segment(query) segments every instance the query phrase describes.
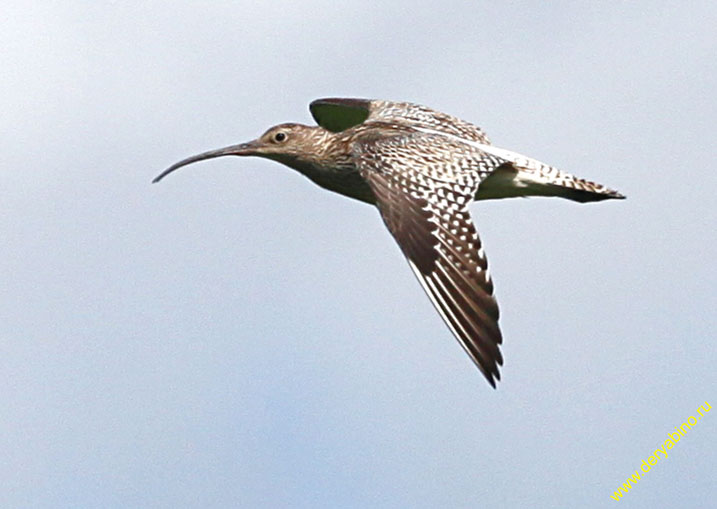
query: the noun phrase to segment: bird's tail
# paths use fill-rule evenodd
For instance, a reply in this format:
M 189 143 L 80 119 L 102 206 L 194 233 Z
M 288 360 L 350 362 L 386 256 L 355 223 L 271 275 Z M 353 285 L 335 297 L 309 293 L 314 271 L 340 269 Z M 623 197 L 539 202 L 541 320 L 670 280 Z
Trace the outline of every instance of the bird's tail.
M 479 188 L 475 199 L 487 199 L 524 196 L 552 196 L 561 197 L 579 202 L 589 202 L 610 199 L 625 199 L 624 195 L 603 185 L 579 178 L 533 159 L 516 153 L 490 146 L 482 149 L 497 156 L 506 162 L 494 170 L 492 174 L 483 181 Z
M 530 181 L 539 187 L 550 196 L 557 196 L 583 203 L 587 202 L 600 201 L 608 199 L 624 199 L 625 196 L 616 191 L 594 182 L 579 178 L 569 174 L 556 170 L 556 174 L 548 177 L 538 175 L 538 178 Z

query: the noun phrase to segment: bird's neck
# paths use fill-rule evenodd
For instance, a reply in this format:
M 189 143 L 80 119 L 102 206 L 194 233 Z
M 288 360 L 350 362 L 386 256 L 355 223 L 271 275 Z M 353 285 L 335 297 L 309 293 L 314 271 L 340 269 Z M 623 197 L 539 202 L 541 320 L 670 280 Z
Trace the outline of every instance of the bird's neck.
M 350 147 L 342 133 L 334 133 L 322 128 L 317 128 L 312 141 L 310 148 L 300 154 L 281 156 L 277 159 L 284 164 L 308 176 L 324 173 L 329 173 L 346 169 L 350 164 Z

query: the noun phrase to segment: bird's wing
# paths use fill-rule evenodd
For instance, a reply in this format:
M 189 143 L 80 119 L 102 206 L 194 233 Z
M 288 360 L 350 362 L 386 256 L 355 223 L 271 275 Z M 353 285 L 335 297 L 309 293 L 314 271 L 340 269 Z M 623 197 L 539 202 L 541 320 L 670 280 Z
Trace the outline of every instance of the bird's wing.
M 309 107 L 311 113 L 318 125 L 332 132 L 339 132 L 363 123 L 369 117 L 371 100 L 362 99 L 349 99 L 327 98 L 313 101 Z
M 481 180 L 491 173 L 502 161 L 440 136 L 415 133 L 368 138 L 355 142 L 353 150 L 359 169 L 373 191 L 384 222 L 396 240 L 425 291 L 448 326 L 492 386 L 500 379 L 498 366 L 503 364 L 499 348 L 502 338 L 498 323 L 499 313 L 485 256 L 468 208 Z
M 482 129 L 468 122 L 424 106 L 406 102 L 399 102 L 350 98 L 325 98 L 313 101 L 310 105 L 310 110 L 317 124 L 332 132 L 339 132 L 368 121 L 399 124 L 400 125 L 428 129 L 490 146 L 490 142 Z

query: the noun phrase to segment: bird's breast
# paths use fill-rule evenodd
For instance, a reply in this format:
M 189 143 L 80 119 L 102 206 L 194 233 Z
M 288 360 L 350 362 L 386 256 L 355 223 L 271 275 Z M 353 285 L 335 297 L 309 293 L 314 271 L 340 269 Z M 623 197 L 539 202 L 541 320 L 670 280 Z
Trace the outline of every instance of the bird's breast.
M 299 164 L 291 166 L 321 187 L 339 194 L 371 204 L 375 204 L 376 202 L 374 194 L 369 185 L 354 166 L 327 166 L 311 164 Z

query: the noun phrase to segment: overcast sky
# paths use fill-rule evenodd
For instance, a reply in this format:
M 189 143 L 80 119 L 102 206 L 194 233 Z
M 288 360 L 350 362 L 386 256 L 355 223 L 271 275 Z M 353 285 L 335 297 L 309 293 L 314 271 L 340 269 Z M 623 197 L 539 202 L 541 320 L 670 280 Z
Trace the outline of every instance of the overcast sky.
M 609 497 L 704 401 L 717 405 L 715 152 L 717 12 L 714 2 L 615 2 L 604 8 L 583 2 L 388 3 L 284 2 L 10 2 L 4 2 L 0 35 L 0 384 L 0 504 L 4 507 L 489 507 L 707 507 L 715 501 L 717 412 L 709 413 L 617 503 Z M 189 155 L 253 138 L 282 121 L 311 122 L 307 104 L 324 95 L 412 100 L 458 116 L 484 127 L 495 145 L 519 152 L 626 193 L 628 200 L 584 205 L 554 198 L 475 203 L 471 208 L 487 253 L 501 308 L 505 363 L 499 388 L 491 389 L 449 332 L 419 286 L 374 208 L 322 190 L 294 171 L 265 160 L 223 158 L 186 168 L 154 186 L 149 181 L 170 164 Z

